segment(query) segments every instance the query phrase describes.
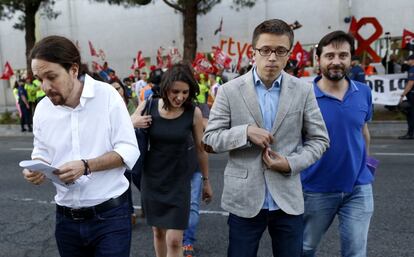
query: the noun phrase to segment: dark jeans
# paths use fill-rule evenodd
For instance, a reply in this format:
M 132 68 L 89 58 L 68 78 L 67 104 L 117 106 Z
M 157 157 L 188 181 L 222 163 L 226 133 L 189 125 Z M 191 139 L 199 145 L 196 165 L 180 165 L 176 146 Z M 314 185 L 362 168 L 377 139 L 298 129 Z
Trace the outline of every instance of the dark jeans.
M 410 103 L 411 105 L 406 115 L 407 117 L 408 130 L 407 134 L 411 136 L 413 136 L 414 134 L 414 93 L 411 92 L 407 94 L 407 99 Z
M 274 257 L 300 257 L 302 249 L 303 235 L 303 215 L 289 215 L 280 210 L 275 211 L 261 210 L 258 215 L 252 218 L 245 218 L 239 217 L 233 214 L 230 214 L 228 220 L 229 230 L 229 238 L 228 257 L 256 257 L 262 235 L 267 227 L 272 241 L 272 249 Z
M 65 257 L 129 257 L 130 253 L 131 237 L 131 222 L 128 201 L 119 206 L 99 214 L 96 214 L 94 218 L 88 220 L 76 221 L 66 217 L 57 211 L 56 215 L 56 226 L 55 235 L 60 256 Z
M 23 132 L 25 130 L 25 126 L 23 125 L 27 125 L 28 129 L 31 130 L 32 130 L 32 113 L 30 109 L 28 109 L 24 103 L 19 103 L 20 108 L 22 116 L 20 120 L 21 128 Z

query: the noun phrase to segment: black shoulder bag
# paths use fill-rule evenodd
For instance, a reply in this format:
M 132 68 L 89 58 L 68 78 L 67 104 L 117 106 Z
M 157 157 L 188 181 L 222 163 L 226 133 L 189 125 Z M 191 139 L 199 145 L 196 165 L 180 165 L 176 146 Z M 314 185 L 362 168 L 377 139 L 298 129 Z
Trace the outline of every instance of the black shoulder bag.
M 136 163 L 132 169 L 132 173 L 137 174 L 137 175 L 141 176 L 142 170 L 144 166 L 144 161 L 146 153 L 148 150 L 149 143 L 149 139 L 148 128 L 135 128 L 135 133 L 138 145 L 140 151 L 140 155 Z M 152 104 L 153 100 L 152 97 L 149 97 L 146 102 L 145 106 L 141 113 L 141 115 L 147 115 L 151 112 Z

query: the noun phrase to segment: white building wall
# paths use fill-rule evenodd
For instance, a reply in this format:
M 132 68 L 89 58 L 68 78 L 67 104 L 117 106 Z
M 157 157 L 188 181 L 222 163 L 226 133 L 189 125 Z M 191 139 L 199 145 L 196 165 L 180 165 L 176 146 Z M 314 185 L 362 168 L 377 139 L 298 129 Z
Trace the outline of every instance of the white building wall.
M 226 40 L 231 37 L 234 42 L 230 49 L 223 49 L 236 55 L 242 50 L 245 44 L 250 44 L 252 32 L 256 25 L 266 19 L 275 18 L 282 19 L 291 24 L 296 20 L 303 24 L 302 28 L 295 30 L 295 40 L 305 45 L 317 43 L 321 37 L 327 33 L 338 29 L 348 31 L 349 23 L 344 23 L 344 18 L 353 15 L 358 19 L 369 16 L 376 17 L 383 27 L 384 32 L 390 32 L 391 36 L 401 36 L 403 28 L 414 31 L 414 0 L 395 0 L 391 2 L 387 0 L 258 0 L 254 8 L 243 8 L 238 11 L 231 8 L 232 0 L 223 0 L 220 4 L 216 5 L 209 13 L 198 17 L 198 51 L 205 52 L 211 51 L 211 47 L 219 45 L 221 40 Z M 110 65 L 122 77 L 131 74 L 129 68 L 138 50 L 142 51 L 144 57 L 149 57 L 154 65 L 157 48 L 161 46 L 165 48 L 171 47 L 178 47 L 181 53 L 183 43 L 181 14 L 169 7 L 160 0 L 156 0 L 145 6 L 128 8 L 85 0 L 57 0 L 54 9 L 62 13 L 56 20 L 48 20 L 42 17 L 38 17 L 38 37 L 55 34 L 62 35 L 79 42 L 83 61 L 89 63 L 94 60 L 89 53 L 88 40 L 92 42 L 96 49 L 103 49 Z M 24 33 L 12 28 L 13 21 L 0 21 L 0 66 L 2 70 L 7 59 L 15 69 L 25 68 L 25 52 Z M 223 17 L 223 31 L 217 35 L 213 34 Z M 5 101 L 4 94 L 9 94 L 0 88 L 0 107 Z M 369 35 L 373 29 L 367 26 L 361 30 L 361 34 Z M 1 81 L 0 86 L 7 87 L 7 83 Z

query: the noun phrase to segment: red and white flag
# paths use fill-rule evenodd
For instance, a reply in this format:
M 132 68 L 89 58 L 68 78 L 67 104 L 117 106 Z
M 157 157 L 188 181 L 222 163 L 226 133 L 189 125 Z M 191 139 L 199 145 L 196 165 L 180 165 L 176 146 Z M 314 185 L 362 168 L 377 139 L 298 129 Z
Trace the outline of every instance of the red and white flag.
M 409 31 L 405 29 L 403 30 L 402 43 L 402 48 L 413 49 L 414 51 L 414 32 Z
M 91 41 L 88 41 L 90 52 L 91 56 L 94 56 L 99 57 L 98 53 L 97 52 L 93 46 Z
M 290 59 L 292 60 L 296 60 L 297 62 L 297 67 L 300 67 L 305 64 L 307 55 L 306 56 L 305 50 L 304 50 L 299 42 L 297 42 L 294 47 L 291 54 Z
M 232 61 L 231 57 L 230 57 L 221 50 L 220 48 L 216 47 L 215 46 L 214 57 L 214 65 L 215 65 L 217 69 L 229 69 Z
M 181 61 L 182 59 L 181 54 L 179 52 L 178 48 L 173 47 L 169 47 L 169 49 L 167 57 L 167 67 L 169 68 L 173 65 Z
M 146 66 L 146 64 L 144 58 L 142 56 L 142 51 L 138 51 L 136 58 L 134 58 L 134 62 L 131 67 L 132 70 L 140 69 Z
M 0 78 L 0 79 L 4 80 L 8 80 L 10 79 L 13 74 L 14 76 L 14 72 L 11 66 L 8 62 L 7 60 L 5 64 L 4 70 Z
M 203 53 L 197 53 L 196 56 L 195 60 L 194 60 L 192 65 L 194 69 L 197 73 L 214 73 L 214 68 L 210 61 L 207 59 Z
M 157 61 L 157 68 L 163 68 L 164 64 L 163 57 L 162 59 L 162 54 L 164 49 L 163 47 L 159 47 L 159 49 L 157 51 L 157 55 L 156 59 Z

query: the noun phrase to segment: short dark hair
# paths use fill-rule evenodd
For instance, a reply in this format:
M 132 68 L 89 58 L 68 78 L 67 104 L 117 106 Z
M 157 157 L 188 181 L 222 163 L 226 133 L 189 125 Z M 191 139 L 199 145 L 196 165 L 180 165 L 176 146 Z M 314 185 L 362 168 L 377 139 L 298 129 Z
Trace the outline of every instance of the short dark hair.
M 332 43 L 336 46 L 338 46 L 343 43 L 346 42 L 350 45 L 351 55 L 354 55 L 355 49 L 355 42 L 354 37 L 350 34 L 340 30 L 329 33 L 322 38 L 318 44 L 316 51 L 316 55 L 320 58 L 323 48 L 324 47 Z
M 284 35 L 288 36 L 290 43 L 290 48 L 292 48 L 294 39 L 294 36 L 292 28 L 285 22 L 279 19 L 270 19 L 272 20 L 267 20 L 258 25 L 254 30 L 253 34 L 252 43 L 253 48 L 255 48 L 257 42 L 260 35 L 265 33 L 277 35 Z
M 195 101 L 196 97 L 199 93 L 199 87 L 197 82 L 194 77 L 194 73 L 192 68 L 189 64 L 185 63 L 179 63 L 174 65 L 163 74 L 160 85 L 160 95 L 163 100 L 165 109 L 168 110 L 172 107 L 168 99 L 168 92 L 172 87 L 173 83 L 179 81 L 189 84 L 189 96 L 184 103 L 184 108 L 188 108 L 193 105 L 194 100 Z
M 66 38 L 61 36 L 53 35 L 44 38 L 35 44 L 33 48 L 30 53 L 29 58 L 31 62 L 34 59 L 38 59 L 50 62 L 60 64 L 67 72 L 71 68 L 73 64 L 77 65 L 80 70 L 81 66 L 81 58 L 80 53 L 78 49 L 74 43 L 70 40 Z

